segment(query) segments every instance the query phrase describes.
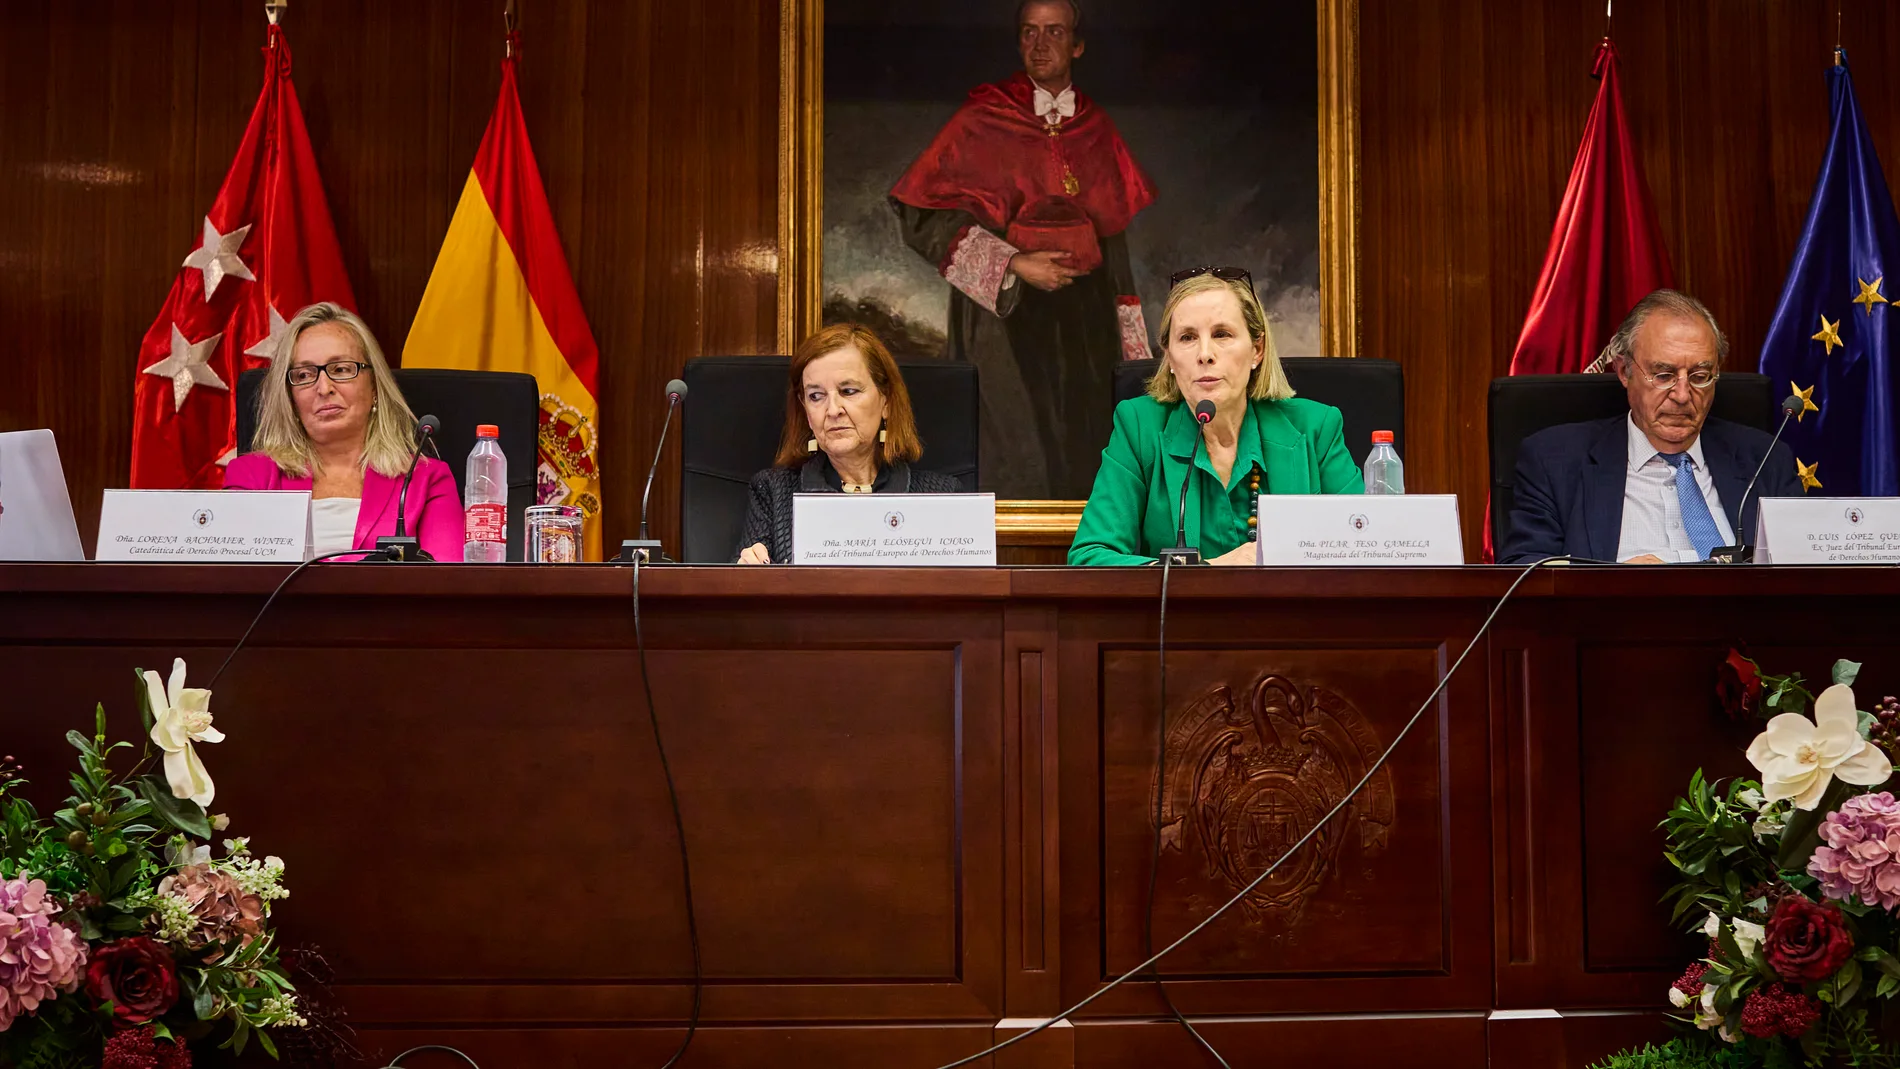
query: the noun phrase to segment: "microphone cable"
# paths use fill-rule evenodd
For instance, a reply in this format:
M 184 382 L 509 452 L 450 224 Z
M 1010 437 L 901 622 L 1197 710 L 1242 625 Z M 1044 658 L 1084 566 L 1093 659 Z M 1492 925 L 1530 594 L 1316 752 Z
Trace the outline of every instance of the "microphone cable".
M 1544 558 L 1525 566 L 1485 617 L 1480 627 L 1421 704 L 1358 781 L 1314 825 L 1253 880 L 1173 942 L 1060 1013 L 983 1050 L 944 1065 L 938 1069 L 954 1069 L 980 1062 L 1069 1018 L 1119 986 L 1134 979 L 1201 932 L 1257 888 L 1310 841 L 1332 819 L 1350 805 L 1365 786 L 1377 774 L 1439 696 L 1479 642 L 1483 639 L 1502 610 L 1532 573 L 1548 564 L 1579 562 L 1583 559 L 1563 555 Z
M 431 1051 L 455 1054 L 474 1069 L 480 1069 L 479 1065 L 470 1056 L 458 1049 L 450 1046 L 430 1044 L 414 1047 L 404 1051 L 391 1060 L 383 1069 L 402 1069 L 401 1064 L 403 1060 L 412 1054 Z
M 681 868 L 687 927 L 693 962 L 693 999 L 686 1033 L 679 1046 L 660 1069 L 670 1069 L 680 1062 L 695 1037 L 701 1016 L 704 987 L 703 963 L 694 903 L 687 838 L 676 785 L 665 750 L 652 690 L 640 614 L 640 579 L 642 567 L 641 557 L 637 553 L 633 559 L 633 617 L 641 678 L 652 735 L 663 774 L 676 831 Z
M 276 599 L 305 569 L 314 564 L 348 556 L 359 557 L 361 561 L 388 560 L 387 551 L 353 549 L 316 556 L 300 563 L 291 570 L 271 593 L 205 687 L 208 691 L 213 688 L 237 655 L 245 646 L 253 633 Z
M 1162 556 L 1162 572 L 1158 619 L 1158 667 L 1160 700 L 1156 755 L 1154 817 L 1149 879 L 1145 910 L 1142 954 L 1153 956 L 1154 922 L 1162 841 L 1162 825 L 1166 786 L 1166 751 L 1168 730 L 1166 639 L 1166 614 L 1172 554 Z M 1222 1069 L 1232 1069 L 1226 1060 L 1175 1005 L 1157 966 L 1153 971 L 1153 981 L 1169 1013 Z

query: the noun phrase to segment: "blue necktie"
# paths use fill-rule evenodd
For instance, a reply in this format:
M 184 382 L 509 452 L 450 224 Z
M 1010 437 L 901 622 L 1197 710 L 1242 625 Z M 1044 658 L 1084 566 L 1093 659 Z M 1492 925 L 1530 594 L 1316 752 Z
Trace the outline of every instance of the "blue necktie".
M 1674 479 L 1682 522 L 1686 533 L 1699 556 L 1706 560 L 1714 548 L 1721 544 L 1721 536 L 1704 496 L 1696 481 L 1687 452 L 1674 454 L 1659 454 L 1674 470 Z

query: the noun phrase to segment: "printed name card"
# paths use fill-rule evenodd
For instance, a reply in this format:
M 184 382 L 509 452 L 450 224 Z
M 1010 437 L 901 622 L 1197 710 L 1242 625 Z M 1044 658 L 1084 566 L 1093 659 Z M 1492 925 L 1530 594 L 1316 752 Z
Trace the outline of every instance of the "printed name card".
M 838 566 L 994 566 L 996 562 L 995 496 L 985 494 L 794 494 L 793 563 Z
M 1258 500 L 1257 564 L 1279 566 L 1388 566 L 1463 565 L 1463 545 L 1455 495 L 1262 495 Z
M 309 491 L 106 490 L 103 503 L 96 559 L 100 561 L 299 563 L 308 559 L 312 540 Z
M 1798 498 L 1763 498 L 1759 503 L 1754 562 L 1762 564 L 1798 565 L 1900 563 L 1900 498 Z

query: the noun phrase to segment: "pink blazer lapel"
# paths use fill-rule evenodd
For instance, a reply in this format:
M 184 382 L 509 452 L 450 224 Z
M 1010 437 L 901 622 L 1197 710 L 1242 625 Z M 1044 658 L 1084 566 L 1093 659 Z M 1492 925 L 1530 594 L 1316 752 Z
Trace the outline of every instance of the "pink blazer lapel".
M 356 548 L 372 548 L 378 535 L 394 532 L 396 496 L 402 480 L 388 478 L 371 469 L 365 471 L 362 499 L 359 507 L 354 544 Z M 413 498 L 416 487 L 412 484 L 411 493 Z

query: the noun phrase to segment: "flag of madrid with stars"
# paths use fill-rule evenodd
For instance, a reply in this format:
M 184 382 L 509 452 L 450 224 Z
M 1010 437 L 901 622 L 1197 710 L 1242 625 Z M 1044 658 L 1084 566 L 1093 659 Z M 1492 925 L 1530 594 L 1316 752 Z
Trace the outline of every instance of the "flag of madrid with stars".
M 138 354 L 130 483 L 135 489 L 221 488 L 225 466 L 235 455 L 235 385 L 242 370 L 267 365 L 288 319 L 307 304 L 327 300 L 353 309 L 354 301 L 291 77 L 291 54 L 282 30 L 274 21 L 267 27 L 263 87 L 232 163 L 210 209 L 200 222 L 201 242 L 182 262 L 162 309 L 146 333 Z
M 1900 296 L 1900 222 L 1855 97 L 1845 52 L 1838 50 L 1827 75 L 1833 125 L 1802 233 L 1762 351 L 1760 369 L 1779 391 L 1784 385 L 1804 402 L 1785 437 L 1795 452 L 1800 479 L 1809 493 L 1834 497 L 1900 495 L 1900 459 L 1896 453 L 1895 412 L 1900 393 L 1893 376 L 1893 301 Z

